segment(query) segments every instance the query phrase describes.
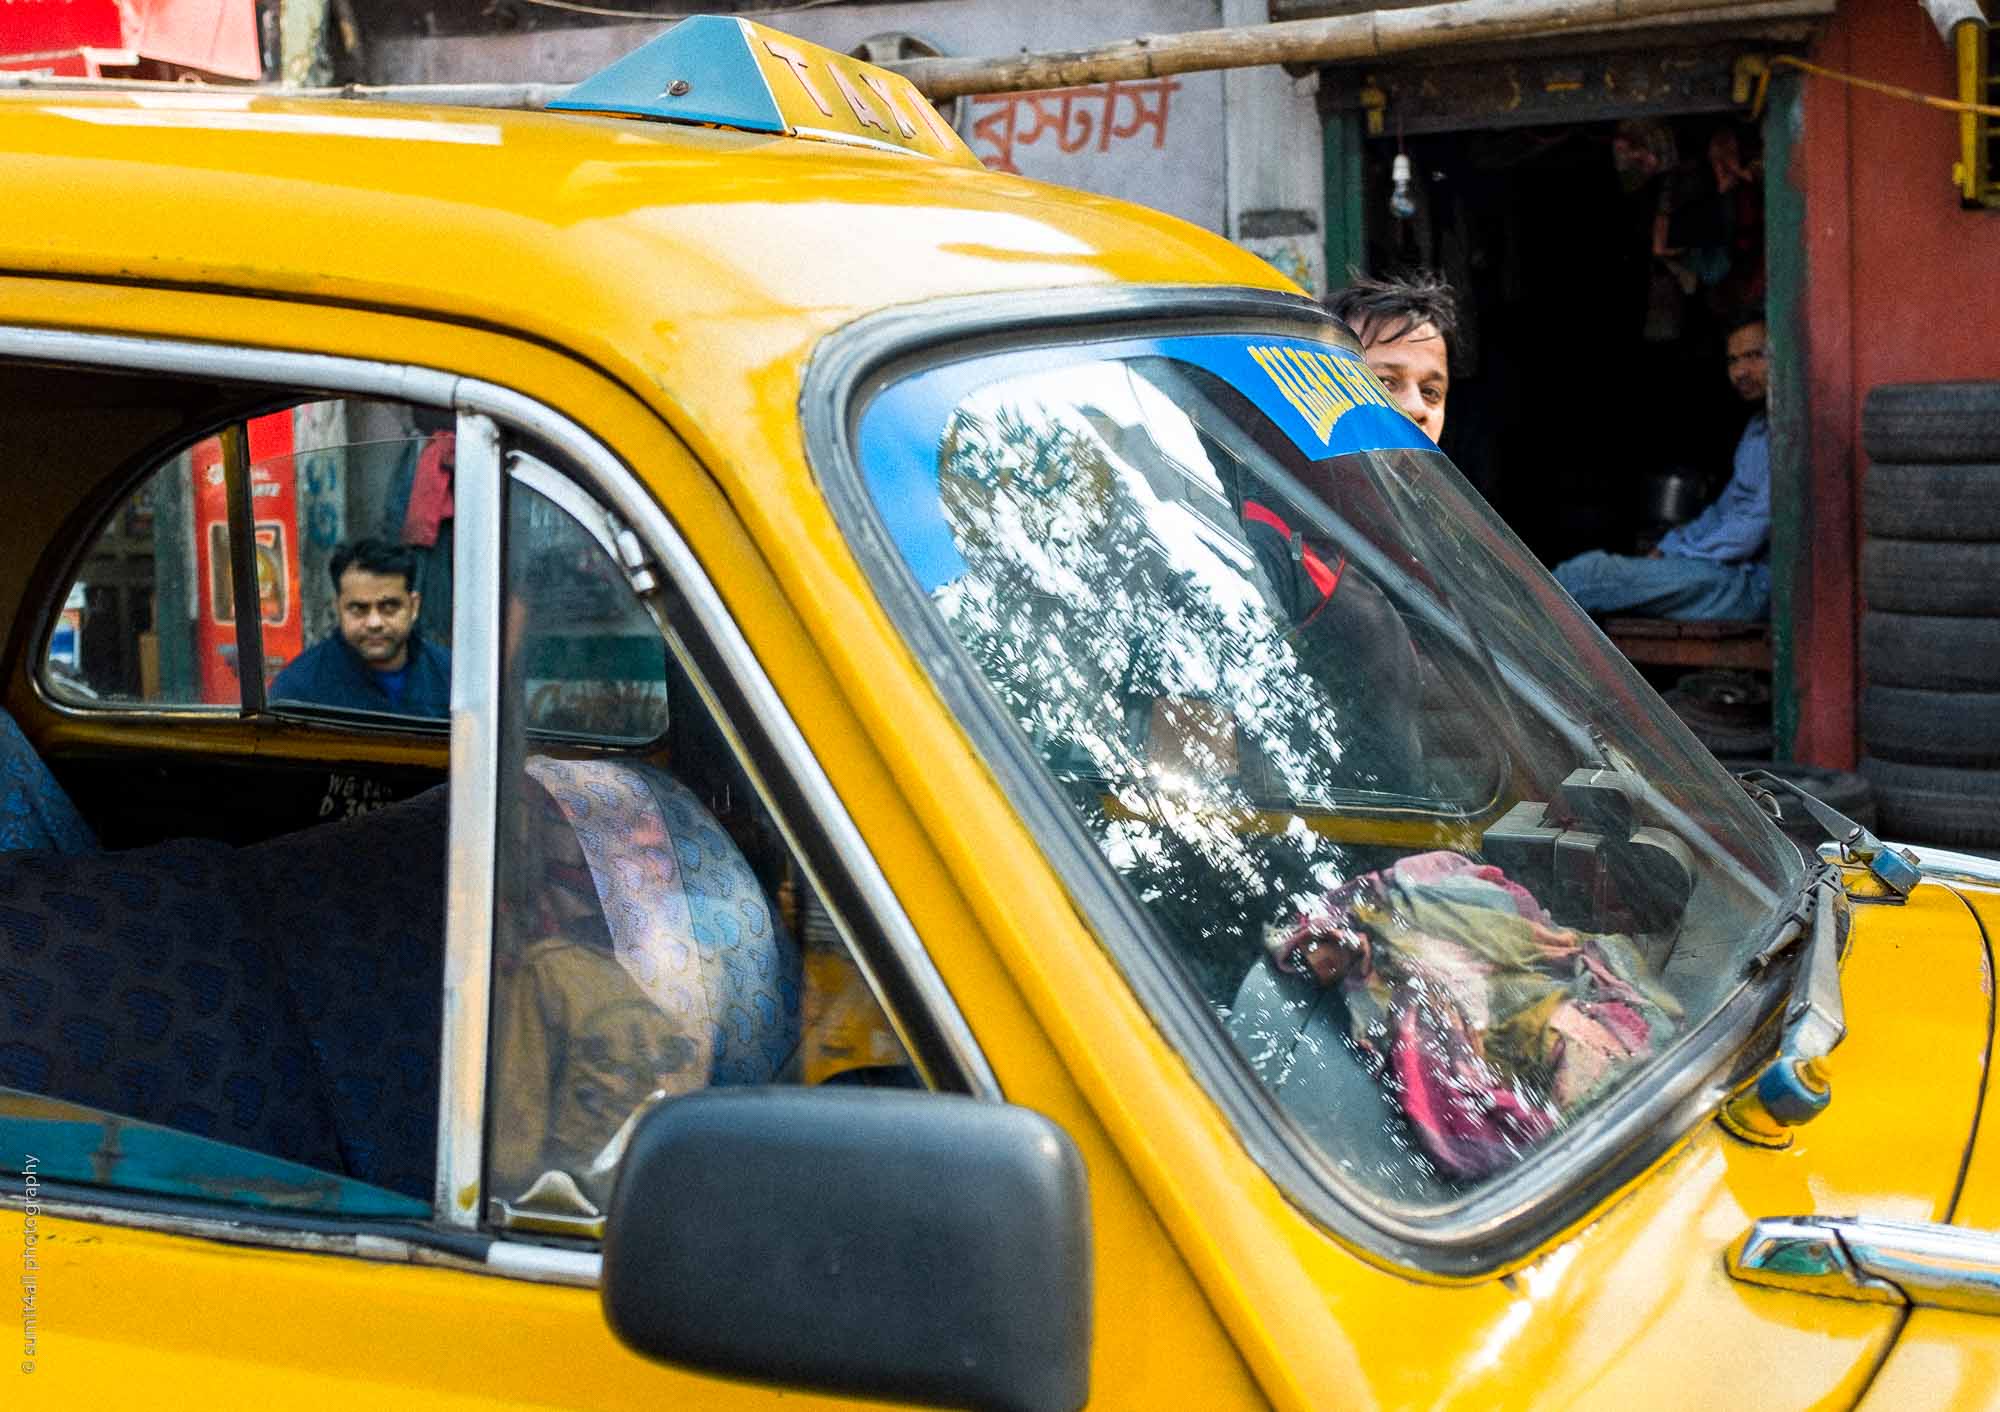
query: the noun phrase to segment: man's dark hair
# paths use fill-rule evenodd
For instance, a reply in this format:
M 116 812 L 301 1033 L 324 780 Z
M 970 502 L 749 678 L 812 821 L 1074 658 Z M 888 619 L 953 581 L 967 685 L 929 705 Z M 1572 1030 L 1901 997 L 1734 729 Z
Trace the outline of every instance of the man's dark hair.
M 1456 298 L 1449 284 L 1434 271 L 1419 269 L 1383 280 L 1357 276 L 1325 301 L 1327 309 L 1362 339 L 1364 330 L 1373 330 L 1372 343 L 1401 339 L 1426 323 L 1434 326 L 1450 350 L 1457 331 Z
M 1759 304 L 1742 306 L 1732 311 L 1723 321 L 1722 336 L 1726 339 L 1744 328 L 1754 324 L 1768 325 L 1764 307 Z
M 362 538 L 337 546 L 329 561 L 329 572 L 337 596 L 344 573 L 352 567 L 367 573 L 384 576 L 399 575 L 403 578 L 406 592 L 415 590 L 417 559 L 415 553 L 406 546 L 375 538 Z

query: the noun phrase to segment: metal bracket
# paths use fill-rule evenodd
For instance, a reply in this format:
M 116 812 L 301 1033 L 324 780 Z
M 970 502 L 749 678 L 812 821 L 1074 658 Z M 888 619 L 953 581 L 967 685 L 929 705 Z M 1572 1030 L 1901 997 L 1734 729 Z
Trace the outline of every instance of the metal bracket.
M 1360 89 L 1357 97 L 1364 116 L 1365 134 L 1370 137 L 1382 137 L 1385 131 L 1388 96 L 1385 90 L 1373 82 L 1369 82 Z

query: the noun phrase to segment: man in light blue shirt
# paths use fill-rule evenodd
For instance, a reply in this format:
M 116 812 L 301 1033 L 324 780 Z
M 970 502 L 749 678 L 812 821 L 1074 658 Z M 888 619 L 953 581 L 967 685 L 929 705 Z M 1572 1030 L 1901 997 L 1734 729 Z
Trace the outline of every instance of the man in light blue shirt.
M 1649 558 L 1590 551 L 1557 565 L 1554 575 L 1582 608 L 1596 616 L 1625 614 L 1683 620 L 1760 620 L 1768 616 L 1770 583 L 1767 549 L 1770 527 L 1769 423 L 1764 408 L 1768 384 L 1766 326 L 1760 313 L 1741 317 L 1727 334 L 1728 372 L 1736 392 L 1755 407 L 1734 452 L 1732 477 L 1717 500 L 1692 522 L 1667 533 Z

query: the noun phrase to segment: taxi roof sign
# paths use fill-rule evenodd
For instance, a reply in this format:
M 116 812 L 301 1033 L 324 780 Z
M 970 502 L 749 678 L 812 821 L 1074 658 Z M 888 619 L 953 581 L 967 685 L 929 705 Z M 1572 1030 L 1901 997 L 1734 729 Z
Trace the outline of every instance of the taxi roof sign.
M 549 104 L 551 109 L 622 114 L 909 151 L 963 165 L 981 165 L 965 143 L 911 83 L 902 76 L 740 18 L 697 14 L 572 88 L 565 97 Z

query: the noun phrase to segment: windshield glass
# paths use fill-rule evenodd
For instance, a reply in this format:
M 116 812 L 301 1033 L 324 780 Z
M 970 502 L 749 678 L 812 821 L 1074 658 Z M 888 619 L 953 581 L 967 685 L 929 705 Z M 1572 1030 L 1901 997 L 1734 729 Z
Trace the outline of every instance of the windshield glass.
M 987 353 L 892 379 L 860 411 L 858 460 L 875 505 L 916 584 L 1018 726 L 1088 834 L 1264 1085 L 1320 1154 L 1366 1187 L 1405 1204 L 1443 1204 L 1514 1166 L 1591 1106 L 1633 1079 L 1726 998 L 1804 879 L 1802 859 L 1639 679 L 1343 346 L 1285 337 L 1208 334 Z

